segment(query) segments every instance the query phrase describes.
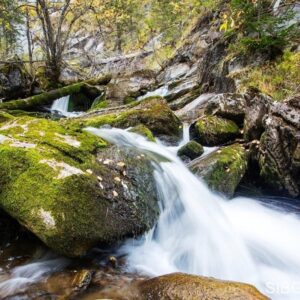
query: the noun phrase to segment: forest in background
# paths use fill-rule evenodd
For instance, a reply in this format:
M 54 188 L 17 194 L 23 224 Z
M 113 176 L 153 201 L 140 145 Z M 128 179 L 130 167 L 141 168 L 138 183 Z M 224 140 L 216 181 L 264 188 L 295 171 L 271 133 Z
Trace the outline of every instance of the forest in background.
M 296 82 L 299 77 L 299 55 L 290 52 L 299 42 L 299 18 L 293 8 L 299 2 L 294 0 L 246 0 L 215 1 L 209 0 L 175 0 L 165 1 L 143 0 L 67 0 L 63 1 L 45 0 L 1 0 L 0 5 L 0 58 L 2 62 L 18 60 L 25 62 L 27 71 L 33 76 L 45 77 L 54 84 L 60 81 L 62 70 L 67 69 L 76 74 L 82 79 L 91 78 L 100 73 L 102 65 L 124 58 L 142 58 L 143 69 L 162 69 L 165 61 L 171 58 L 186 41 L 188 35 L 201 16 L 213 11 L 216 20 L 211 24 L 228 40 L 228 58 L 258 54 L 267 54 L 268 59 L 263 63 L 242 73 L 242 85 L 253 85 L 279 99 L 298 88 L 294 84 L 282 87 L 281 82 L 285 80 L 288 70 L 290 74 L 289 81 Z M 281 89 L 288 90 L 282 93 Z

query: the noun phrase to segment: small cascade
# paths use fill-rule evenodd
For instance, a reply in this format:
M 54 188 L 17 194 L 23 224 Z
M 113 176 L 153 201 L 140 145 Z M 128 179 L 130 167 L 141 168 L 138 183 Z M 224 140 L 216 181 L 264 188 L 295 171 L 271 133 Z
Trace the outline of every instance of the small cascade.
M 138 97 L 138 99 L 136 100 L 140 101 L 149 97 L 158 96 L 163 97 L 167 95 L 169 90 L 167 85 L 163 85 L 165 86 L 162 86 L 157 89 L 156 90 L 147 92 L 145 95 Z
M 159 143 L 151 143 L 141 136 L 119 129 L 99 129 L 89 128 L 88 131 L 122 147 L 136 148 L 143 153 L 156 153 L 168 159 L 162 162 L 153 162 L 155 169 L 154 173 L 161 205 L 161 212 L 157 225 L 140 239 L 129 240 L 119 251 L 120 255 L 127 255 L 128 271 L 155 276 L 175 272 L 183 272 L 214 277 L 221 279 L 240 281 L 253 284 L 272 299 L 299 300 L 300 260 L 299 256 L 300 248 L 300 219 L 296 214 L 264 204 L 255 200 L 246 198 L 238 198 L 228 201 L 210 191 L 207 186 L 192 174 L 176 156 L 173 151 Z
M 69 103 L 70 99 L 70 95 L 68 95 L 60 98 L 54 101 L 51 107 L 51 111 L 55 111 L 60 113 L 65 116 L 68 114 Z
M 77 116 L 83 113 L 81 112 L 69 112 L 70 99 L 70 95 L 68 95 L 60 98 L 54 101 L 51 107 L 51 112 L 55 112 L 58 113 L 63 116 L 69 118 Z

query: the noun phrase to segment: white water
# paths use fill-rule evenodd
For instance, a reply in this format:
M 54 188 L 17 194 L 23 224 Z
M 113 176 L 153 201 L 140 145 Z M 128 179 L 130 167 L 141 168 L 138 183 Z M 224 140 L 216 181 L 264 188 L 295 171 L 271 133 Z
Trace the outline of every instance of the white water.
M 237 198 L 231 201 L 226 200 L 208 190 L 205 184 L 197 179 L 169 149 L 158 143 L 152 143 L 137 135 L 118 129 L 98 129 L 88 128 L 89 131 L 111 142 L 123 147 L 136 148 L 143 152 L 153 152 L 166 157 L 170 162 L 154 162 L 156 183 L 161 204 L 161 214 L 157 224 L 152 230 L 139 240 L 129 240 L 120 250 L 120 254 L 127 254 L 128 270 L 143 273 L 154 276 L 178 271 L 214 277 L 251 283 L 274 299 L 300 300 L 300 220 L 297 215 L 273 208 L 247 198 Z
M 68 110 L 70 97 L 69 95 L 67 96 L 65 96 L 54 101 L 51 108 L 51 111 L 55 111 L 59 112 L 64 115 L 68 113 Z

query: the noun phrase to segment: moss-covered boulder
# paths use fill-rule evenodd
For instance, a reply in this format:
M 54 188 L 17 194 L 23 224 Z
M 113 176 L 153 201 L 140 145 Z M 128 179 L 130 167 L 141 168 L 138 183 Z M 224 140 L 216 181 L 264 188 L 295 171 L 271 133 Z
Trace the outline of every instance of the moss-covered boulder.
M 238 300 L 267 300 L 268 298 L 262 294 L 253 286 L 243 283 L 227 281 L 223 281 L 212 278 L 178 273 L 166 275 L 143 281 L 135 282 L 131 288 L 137 292 L 131 299 L 147 300 L 145 299 L 162 300 L 175 300 L 210 299 L 227 300 L 231 299 Z
M 193 139 L 205 146 L 212 146 L 221 145 L 225 143 L 233 140 L 240 135 L 240 131 L 238 126 L 233 121 L 214 116 L 204 116 L 192 125 L 190 129 L 191 137 Z
M 76 129 L 87 127 L 100 127 L 104 125 L 110 125 L 119 128 L 124 128 L 134 127 L 141 124 L 144 125 L 151 130 L 154 135 L 160 137 L 170 137 L 178 141 L 182 135 L 182 126 L 181 122 L 170 109 L 164 99 L 160 97 L 152 97 L 141 102 L 136 105 L 130 105 L 116 112 L 103 111 L 93 112 L 82 117 L 75 119 L 64 121 L 64 125 Z
M 196 159 L 196 158 L 201 156 L 204 152 L 203 146 L 195 141 L 190 141 L 185 145 L 180 148 L 177 153 L 177 154 L 181 159 L 185 160 L 189 159 L 191 160 Z
M 247 156 L 246 151 L 242 145 L 238 144 L 233 144 L 233 145 L 225 147 L 213 152 L 205 157 L 194 160 L 189 165 L 190 170 L 205 181 L 210 188 L 227 196 L 228 197 L 232 197 L 238 185 L 245 174 L 247 167 Z
M 37 236 L 47 245 L 58 253 L 68 256 L 78 256 L 83 254 L 97 243 L 111 243 L 116 242 L 125 237 L 140 234 L 152 227 L 158 215 L 158 210 L 155 185 L 152 174 L 153 170 L 150 160 L 144 155 L 140 155 L 132 150 L 120 149 L 111 146 L 101 139 L 86 132 L 73 131 L 62 126 L 57 122 L 29 117 L 22 117 L 13 119 L 0 125 L 0 207 Z
M 150 141 L 153 142 L 155 142 L 155 136 L 154 138 L 153 134 L 150 129 L 145 126 L 141 124 L 139 125 L 138 125 L 134 127 L 129 130 L 131 132 L 136 133 L 145 137 Z

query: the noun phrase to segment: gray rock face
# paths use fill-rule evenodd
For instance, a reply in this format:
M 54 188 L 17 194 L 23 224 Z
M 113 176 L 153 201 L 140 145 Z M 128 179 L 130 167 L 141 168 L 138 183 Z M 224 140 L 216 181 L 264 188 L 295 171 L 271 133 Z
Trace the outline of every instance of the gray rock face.
M 270 108 L 269 114 L 264 118 L 264 125 L 265 131 L 261 138 L 261 149 L 259 157 L 260 175 L 268 187 L 275 191 L 284 192 L 294 197 L 299 196 L 300 192 L 300 106 L 300 95 L 281 103 L 273 103 Z
M 8 63 L 4 65 L 0 68 L 0 98 L 11 99 L 23 97 L 28 93 L 30 86 L 30 79 L 28 74 L 26 74 L 25 69 L 21 62 L 19 63 Z
M 111 80 L 107 87 L 106 96 L 108 100 L 112 100 L 116 104 L 123 104 L 127 97 L 131 97 L 135 98 L 141 95 L 154 86 L 156 81 L 155 78 L 155 73 L 151 71 L 147 70 L 140 70 L 142 71 L 137 71 L 133 73 L 117 76 Z
M 243 122 L 245 115 L 245 109 L 246 103 L 244 94 L 228 93 L 219 94 L 210 99 L 206 105 L 205 113 L 214 115 L 235 121 L 236 123 L 240 124 Z
M 259 139 L 264 130 L 263 121 L 264 118 L 269 111 L 269 107 L 272 101 L 270 97 L 262 94 L 258 94 L 253 97 L 246 95 L 246 101 L 244 127 L 243 129 L 244 133 L 244 137 L 246 141 L 250 141 L 255 139 Z

